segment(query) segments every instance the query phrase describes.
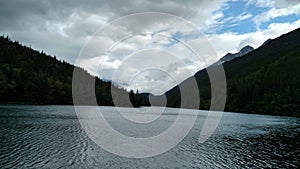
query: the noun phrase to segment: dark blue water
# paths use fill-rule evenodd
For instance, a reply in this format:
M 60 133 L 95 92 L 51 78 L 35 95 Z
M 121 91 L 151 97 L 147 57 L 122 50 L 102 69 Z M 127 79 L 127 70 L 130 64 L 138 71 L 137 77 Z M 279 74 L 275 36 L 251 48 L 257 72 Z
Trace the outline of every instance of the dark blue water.
M 198 140 L 205 116 L 199 116 L 194 127 L 183 141 L 171 150 L 158 156 L 142 159 L 134 159 L 121 157 L 105 151 L 93 142 L 81 128 L 73 107 L 71 106 L 0 106 L 0 168 L 300 168 L 300 118 L 255 115 L 232 113 L 224 113 L 222 120 L 214 134 L 204 143 L 200 144 Z M 121 126 L 122 122 L 118 123 L 119 118 L 115 118 L 114 112 L 107 116 L 115 126 L 122 128 L 126 131 L 126 125 Z M 162 124 L 155 125 L 153 129 L 158 131 L 163 130 L 169 125 L 170 121 L 166 120 L 162 120 Z M 174 119 L 171 113 L 162 118 L 169 119 Z M 172 112 L 172 108 L 166 110 Z M 145 130 L 137 128 L 134 130 Z

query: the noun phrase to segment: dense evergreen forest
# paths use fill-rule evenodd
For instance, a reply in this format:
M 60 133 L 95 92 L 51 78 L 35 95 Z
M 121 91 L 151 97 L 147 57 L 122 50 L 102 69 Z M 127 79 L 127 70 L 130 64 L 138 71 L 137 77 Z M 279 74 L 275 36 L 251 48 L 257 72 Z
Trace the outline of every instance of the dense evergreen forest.
M 37 104 L 42 105 L 49 104 L 66 105 L 73 104 L 72 97 L 72 77 L 74 69 L 78 69 L 81 73 L 85 74 L 85 77 L 90 78 L 95 81 L 95 94 L 98 105 L 112 106 L 113 104 L 111 93 L 111 87 L 115 88 L 117 92 L 128 94 L 133 105 L 136 107 L 142 104 L 147 105 L 147 99 L 139 94 L 132 91 L 129 93 L 122 89 L 112 86 L 111 82 L 106 82 L 99 79 L 88 74 L 88 72 L 80 68 L 74 66 L 64 61 L 60 61 L 54 57 L 47 55 L 43 52 L 35 51 L 29 47 L 23 46 L 16 42 L 11 41 L 9 37 L 2 36 L 0 39 L 0 103 L 13 104 Z M 83 93 L 82 98 L 82 104 L 89 104 Z
M 272 40 L 253 51 L 243 56 L 223 64 L 226 76 L 227 84 L 227 101 L 225 111 L 251 113 L 279 115 L 300 116 L 300 28 L 276 39 Z M 210 104 L 210 94 L 211 90 L 208 75 L 206 70 L 202 70 L 194 75 L 197 81 L 201 98 L 200 109 L 208 109 Z M 168 106 L 173 107 L 180 107 L 180 94 L 178 85 L 166 93 L 168 100 Z M 181 83 L 187 83 L 191 80 L 189 79 Z
M 253 51 L 243 56 L 230 61 L 223 64 L 226 75 L 227 85 L 227 100 L 225 111 L 251 113 L 279 115 L 300 116 L 300 28 L 276 39 L 272 40 Z M 135 107 L 144 106 L 149 106 L 148 98 L 149 94 L 141 94 L 130 91 L 129 93 L 112 85 L 111 82 L 105 82 L 96 77 L 89 75 L 87 71 L 55 58 L 46 54 L 21 45 L 17 42 L 13 42 L 7 37 L 2 36 L 0 39 L 0 103 L 35 104 L 73 104 L 72 97 L 72 77 L 74 69 L 77 69 L 87 77 L 95 80 L 95 93 L 98 105 L 113 106 L 111 87 L 121 95 L 129 95 L 130 100 Z M 199 93 L 201 97 L 200 109 L 209 109 L 210 103 L 210 97 L 211 90 L 208 75 L 206 70 L 198 71 L 194 76 L 198 84 Z M 181 107 L 181 101 L 179 87 L 177 86 L 166 93 L 168 107 Z M 82 104 L 89 104 L 88 99 L 82 93 Z M 121 106 L 124 97 L 121 97 L 117 101 Z M 181 85 L 189 82 L 191 78 L 187 78 Z M 123 106 L 128 106 L 126 101 Z M 85 82 L 84 78 L 81 83 Z

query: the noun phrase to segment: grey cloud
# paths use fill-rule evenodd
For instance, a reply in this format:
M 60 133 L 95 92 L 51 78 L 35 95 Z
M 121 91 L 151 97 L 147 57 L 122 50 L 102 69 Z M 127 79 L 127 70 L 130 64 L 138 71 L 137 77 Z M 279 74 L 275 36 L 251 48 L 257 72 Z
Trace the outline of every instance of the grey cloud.
M 63 0 L 0 0 L 0 33 L 8 35 L 26 45 L 30 45 L 34 48 L 56 56 L 69 62 L 74 63 L 81 49 L 88 38 L 98 29 L 107 23 L 116 19 L 119 17 L 139 12 L 159 12 L 172 14 L 180 17 L 187 18 L 198 26 L 205 25 L 206 20 L 211 17 L 213 11 L 219 9 L 224 0 L 189 0 L 189 1 L 175 0 L 158 1 L 144 0 L 146 1 L 132 0 L 127 1 L 123 0 Z M 95 48 L 105 48 L 110 44 L 127 32 L 140 32 L 143 28 L 160 25 L 166 25 L 173 22 L 165 18 L 142 18 L 132 21 L 127 21 L 124 27 L 113 27 L 111 33 L 107 35 L 107 39 L 103 42 L 95 43 Z M 160 54 L 159 61 L 171 66 L 167 70 L 181 77 L 184 75 L 177 72 L 184 70 L 184 65 L 172 65 L 167 58 Z M 123 49 L 115 51 L 112 58 L 109 58 L 111 62 L 122 59 L 121 54 L 129 54 L 131 50 Z M 148 78 L 153 76 L 157 84 L 168 83 L 166 76 L 156 74 L 150 74 Z M 109 79 L 115 70 L 111 67 L 101 71 L 103 78 Z M 139 65 L 145 61 L 138 58 L 126 67 L 134 67 L 134 65 Z M 103 55 L 103 53 L 91 53 L 89 58 Z M 143 85 L 147 86 L 147 78 Z M 147 90 L 154 86 L 148 85 Z M 158 62 L 154 58 L 151 62 Z M 182 25 L 177 25 L 180 29 Z
M 196 18 L 201 20 L 202 14 L 199 15 L 199 11 L 204 11 L 210 8 L 217 8 L 217 4 L 220 4 L 220 1 L 201 1 L 197 0 L 187 1 L 183 1 L 179 0 L 175 1 L 133 1 L 127 1 L 119 0 L 115 1 L 95 0 L 90 1 L 78 0 L 25 0 L 0 0 L 0 29 L 1 33 L 8 34 L 13 38 L 40 50 L 44 49 L 48 53 L 54 54 L 63 59 L 73 62 L 78 53 L 84 42 L 84 40 L 105 23 L 122 16 L 138 12 L 147 12 L 151 11 L 168 13 L 188 18 Z M 49 30 L 49 24 L 58 27 L 61 25 L 65 26 L 62 30 L 68 37 L 61 37 L 62 35 L 56 30 Z M 142 17 L 141 20 L 133 23 L 127 23 L 134 25 L 129 28 L 134 28 L 145 27 L 147 24 Z M 91 20 L 89 19 L 92 15 L 101 16 L 104 21 Z M 36 42 L 38 39 L 34 36 L 39 36 L 40 42 Z M 154 24 L 150 20 L 148 24 Z M 54 49 L 49 50 L 50 46 Z M 60 44 L 61 41 L 65 45 Z M 75 45 L 67 45 L 71 43 Z M 60 42 L 57 42 L 58 38 Z
M 300 4 L 300 1 L 298 0 L 275 0 L 275 6 L 280 7 L 278 8 L 283 8 L 295 5 Z

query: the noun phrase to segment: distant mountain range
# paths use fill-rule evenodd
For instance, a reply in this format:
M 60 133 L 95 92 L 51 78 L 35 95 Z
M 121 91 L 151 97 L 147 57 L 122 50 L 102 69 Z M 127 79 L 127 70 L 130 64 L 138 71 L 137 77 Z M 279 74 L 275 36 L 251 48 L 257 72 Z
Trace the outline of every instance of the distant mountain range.
M 248 45 L 246 46 L 239 51 L 239 52 L 234 54 L 230 53 L 226 54 L 225 56 L 220 59 L 221 63 L 224 63 L 232 60 L 238 57 L 244 56 L 244 55 L 248 54 L 248 53 L 253 51 L 254 49 L 254 48 Z
M 241 57 L 255 50 L 252 46 L 248 45 L 247 45 L 244 47 L 237 53 L 231 54 L 233 53 L 228 53 L 220 59 L 221 63 L 224 63 L 232 60 L 236 58 Z M 273 40 L 271 39 L 269 39 L 265 41 L 261 46 L 261 47 L 266 45 L 267 44 L 271 41 Z
M 227 84 L 227 103 L 226 101 L 225 111 L 253 113 L 279 115 L 300 116 L 300 37 L 300 28 L 273 40 L 268 40 L 261 46 L 257 49 L 253 50 L 253 48 L 249 46 L 244 47 L 238 54 L 228 54 L 221 59 L 225 71 Z M 199 109 L 209 109 L 211 102 L 211 88 L 207 70 L 212 68 L 212 66 L 198 72 L 194 76 L 187 79 L 167 92 L 165 93 L 168 100 L 167 106 L 172 107 L 182 107 L 181 102 L 181 96 L 179 86 L 190 86 L 193 80 L 191 79 L 196 79 L 198 87 L 201 103 L 200 101 Z M 190 88 L 191 92 L 196 89 Z

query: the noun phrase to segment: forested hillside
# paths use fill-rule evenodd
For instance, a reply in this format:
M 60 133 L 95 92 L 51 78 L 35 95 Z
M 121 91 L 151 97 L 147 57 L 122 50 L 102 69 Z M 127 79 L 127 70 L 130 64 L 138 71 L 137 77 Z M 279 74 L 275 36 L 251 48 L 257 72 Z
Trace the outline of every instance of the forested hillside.
M 97 101 L 99 105 L 114 105 L 111 96 L 111 83 L 103 81 L 90 75 L 84 70 L 63 61 L 60 61 L 54 57 L 47 55 L 43 52 L 36 51 L 28 47 L 20 45 L 17 41 L 13 42 L 7 37 L 2 36 L 0 39 L 0 103 L 36 104 L 72 104 L 72 78 L 74 67 L 90 78 L 95 79 L 95 90 Z M 139 94 L 135 94 L 131 91 L 130 98 L 133 102 L 134 106 L 137 106 L 141 104 L 142 98 Z M 90 104 L 82 95 L 82 104 Z M 127 92 L 124 90 L 115 88 L 121 92 Z
M 300 28 L 276 39 L 270 41 L 266 44 L 255 50 L 243 56 L 230 61 L 223 64 L 226 75 L 227 85 L 227 99 L 225 111 L 279 115 L 300 116 Z M 128 94 L 127 91 L 112 86 L 111 82 L 106 82 L 92 76 L 82 69 L 43 53 L 21 45 L 17 42 L 13 42 L 7 37 L 0 37 L 0 103 L 42 104 L 72 104 L 72 77 L 74 68 L 85 74 L 87 78 L 95 79 L 95 94 L 99 105 L 114 106 L 111 94 L 111 87 L 119 91 L 120 95 Z M 208 109 L 210 105 L 210 84 L 206 69 L 194 74 L 197 81 L 201 98 L 200 109 Z M 181 101 L 179 87 L 177 86 L 166 93 L 167 99 L 167 106 L 172 107 L 181 107 Z M 133 105 L 136 107 L 143 105 L 149 105 L 146 94 L 136 94 L 131 91 L 129 95 Z M 82 97 L 82 104 L 89 104 L 88 99 L 83 92 Z M 124 98 L 120 97 L 117 102 L 122 106 Z M 188 83 L 191 78 L 187 78 L 182 84 Z M 129 105 L 125 101 L 124 106 Z M 86 81 L 82 79 L 82 84 Z
M 271 41 L 250 53 L 223 64 L 226 75 L 227 85 L 227 101 L 225 111 L 252 113 L 282 115 L 300 116 L 300 29 L 298 29 Z M 206 70 L 202 70 L 194 75 L 197 81 L 200 93 L 201 99 L 200 109 L 208 109 L 210 104 L 210 85 L 208 76 Z M 168 100 L 168 106 L 173 107 L 180 107 L 180 93 L 177 85 L 176 87 L 166 93 Z M 188 83 L 189 79 L 188 79 L 182 83 Z

